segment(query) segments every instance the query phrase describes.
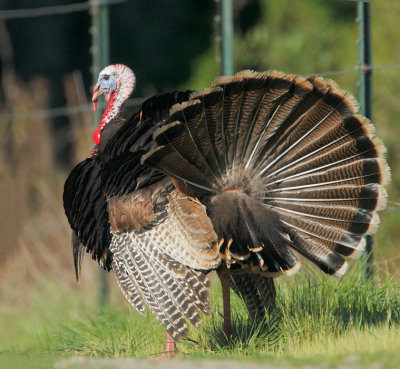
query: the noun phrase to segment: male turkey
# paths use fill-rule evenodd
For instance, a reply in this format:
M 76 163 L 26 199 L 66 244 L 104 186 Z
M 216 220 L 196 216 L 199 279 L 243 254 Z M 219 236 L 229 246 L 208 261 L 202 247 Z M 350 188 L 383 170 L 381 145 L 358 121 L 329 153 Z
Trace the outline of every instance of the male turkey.
M 274 71 L 263 73 L 243 71 L 232 77 L 220 77 L 206 90 L 178 92 L 152 97 L 127 121 L 119 117 L 119 110 L 132 91 L 135 83 L 134 72 L 122 65 L 112 65 L 101 72 L 93 94 L 93 102 L 103 93 L 109 104 L 94 137 L 96 146 L 91 156 L 74 168 L 65 184 L 64 207 L 74 234 L 74 261 L 77 274 L 83 248 L 108 269 L 112 268 L 123 293 L 138 312 L 145 313 L 144 301 L 174 340 L 188 334 L 187 322 L 200 326 L 199 312 L 210 314 L 207 271 L 217 270 L 223 286 L 225 320 L 223 329 L 230 336 L 229 305 L 229 286 L 244 299 L 252 318 L 263 319 L 266 309 L 273 309 L 275 301 L 274 276 L 295 274 L 300 265 L 297 254 L 303 255 L 325 272 L 340 277 L 347 269 L 346 257 L 359 257 L 365 245 L 364 234 L 375 233 L 379 220 L 377 212 L 385 207 L 386 193 L 383 187 L 389 179 L 389 169 L 383 157 L 385 147 L 374 135 L 374 128 L 366 118 L 357 114 L 357 104 L 350 94 L 342 91 L 331 81 L 316 77 L 303 78 Z M 170 338 L 167 351 L 175 348 Z

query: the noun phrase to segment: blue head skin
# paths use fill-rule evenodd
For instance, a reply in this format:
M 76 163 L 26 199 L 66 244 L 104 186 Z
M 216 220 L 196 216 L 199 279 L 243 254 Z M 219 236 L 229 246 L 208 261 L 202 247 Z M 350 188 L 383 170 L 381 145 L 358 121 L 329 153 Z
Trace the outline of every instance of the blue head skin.
M 99 75 L 98 80 L 93 90 L 93 98 L 92 96 L 93 107 L 96 112 L 97 105 L 97 101 L 100 95 L 104 95 L 107 102 L 109 102 L 112 95 L 117 88 L 117 82 L 115 76 L 115 70 L 114 66 L 109 66 L 102 71 Z

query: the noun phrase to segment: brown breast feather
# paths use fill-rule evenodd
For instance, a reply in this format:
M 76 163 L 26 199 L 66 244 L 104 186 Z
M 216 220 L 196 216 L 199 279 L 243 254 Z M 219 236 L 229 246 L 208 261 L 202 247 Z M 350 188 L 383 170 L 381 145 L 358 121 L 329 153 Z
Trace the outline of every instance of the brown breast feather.
M 171 182 L 167 178 L 147 187 L 133 192 L 129 194 L 116 197 L 112 197 L 108 199 L 108 210 L 109 220 L 112 231 L 116 232 L 126 230 L 136 231 L 150 223 L 156 215 L 154 208 L 155 203 L 161 195 L 161 192 L 165 191 L 165 187 Z
M 180 187 L 175 189 L 171 188 L 171 192 L 165 190 L 172 181 L 166 177 L 164 180 L 130 194 L 117 197 L 108 198 L 108 206 L 109 220 L 112 231 L 117 232 L 126 230 L 137 231 L 157 219 L 157 215 L 164 211 L 168 212 L 166 223 L 168 223 L 168 232 L 173 234 L 174 243 L 170 245 L 174 250 L 163 250 L 169 254 L 178 252 L 178 249 L 183 248 L 181 253 L 189 259 L 181 262 L 186 265 L 192 265 L 200 269 L 212 269 L 218 266 L 220 262 L 217 237 L 205 208 L 196 198 L 182 192 Z M 160 208 L 159 203 L 165 204 L 165 208 Z

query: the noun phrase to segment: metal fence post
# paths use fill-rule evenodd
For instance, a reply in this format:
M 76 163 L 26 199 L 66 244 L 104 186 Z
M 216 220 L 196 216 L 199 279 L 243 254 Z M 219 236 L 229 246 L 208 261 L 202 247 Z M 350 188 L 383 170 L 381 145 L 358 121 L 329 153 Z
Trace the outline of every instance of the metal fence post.
M 233 75 L 233 13 L 232 0 L 217 0 L 218 6 L 218 11 L 217 22 L 219 22 L 219 27 L 220 39 L 217 40 L 221 42 L 220 46 L 221 58 L 221 69 L 220 71 L 221 75 Z
M 370 2 L 363 1 L 359 1 L 358 4 L 357 20 L 359 24 L 360 39 L 359 40 L 359 90 L 360 112 L 369 119 L 372 120 L 372 76 L 371 39 L 370 8 Z M 373 251 L 373 237 L 370 235 L 366 235 L 366 248 L 364 253 L 365 265 L 365 274 L 368 279 L 374 274 L 374 267 L 373 262 L 374 258 Z
M 93 85 L 97 82 L 98 74 L 103 68 L 109 64 L 109 31 L 108 8 L 108 0 L 91 0 L 91 14 L 92 24 L 91 28 L 92 38 L 92 69 Z M 98 282 L 99 306 L 101 311 L 103 310 L 104 304 L 108 299 L 109 292 L 108 273 L 101 269 L 99 269 Z M 98 108 L 95 114 L 94 125 L 96 128 L 100 122 L 103 110 L 106 108 L 104 99 L 99 99 Z

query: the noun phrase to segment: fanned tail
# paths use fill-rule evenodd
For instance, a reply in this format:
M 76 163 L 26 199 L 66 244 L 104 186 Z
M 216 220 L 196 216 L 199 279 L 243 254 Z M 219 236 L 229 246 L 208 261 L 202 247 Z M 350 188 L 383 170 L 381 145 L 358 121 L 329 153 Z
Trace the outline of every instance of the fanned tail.
M 232 268 L 249 269 L 273 276 L 283 273 L 291 274 L 298 269 L 299 262 L 291 250 L 295 250 L 319 266 L 324 272 L 338 276 L 346 271 L 346 256 L 358 257 L 366 244 L 362 235 L 375 233 L 379 221 L 377 211 L 385 207 L 386 192 L 383 186 L 389 182 L 390 172 L 384 157 L 385 147 L 374 135 L 374 128 L 366 118 L 357 114 L 357 104 L 351 95 L 342 91 L 331 81 L 316 77 L 287 76 L 279 72 L 257 73 L 245 70 L 232 77 L 223 77 L 215 81 L 211 88 L 191 94 L 189 101 L 171 107 L 169 121 L 153 133 L 156 146 L 142 157 L 142 162 L 153 166 L 183 183 L 206 205 L 208 214 L 221 241 L 221 255 Z

